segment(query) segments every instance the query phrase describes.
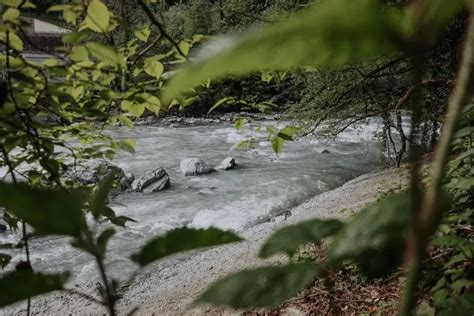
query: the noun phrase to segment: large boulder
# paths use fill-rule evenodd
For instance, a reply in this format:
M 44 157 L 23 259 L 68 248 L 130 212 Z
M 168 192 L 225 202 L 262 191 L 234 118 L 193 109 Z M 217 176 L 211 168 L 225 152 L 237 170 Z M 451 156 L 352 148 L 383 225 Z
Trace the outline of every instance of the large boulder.
M 148 193 L 160 191 L 166 189 L 170 187 L 170 180 L 169 176 L 165 170 L 161 167 L 149 172 L 148 172 L 142 176 L 134 180 L 131 185 L 131 190 L 138 192 L 143 192 Z
M 181 172 L 186 176 L 192 176 L 206 174 L 210 173 L 215 171 L 215 169 L 209 167 L 203 160 L 196 158 L 188 158 L 181 161 L 180 166 Z
M 237 164 L 234 158 L 230 157 L 227 157 L 214 169 L 219 170 L 227 170 L 234 169 L 237 165 Z
M 125 177 L 125 172 L 119 167 L 105 160 L 95 160 L 93 161 L 87 161 L 79 165 L 77 165 L 71 175 L 74 180 L 81 183 L 85 185 L 96 184 L 103 180 L 109 173 L 114 172 L 116 176 L 116 179 L 120 180 Z

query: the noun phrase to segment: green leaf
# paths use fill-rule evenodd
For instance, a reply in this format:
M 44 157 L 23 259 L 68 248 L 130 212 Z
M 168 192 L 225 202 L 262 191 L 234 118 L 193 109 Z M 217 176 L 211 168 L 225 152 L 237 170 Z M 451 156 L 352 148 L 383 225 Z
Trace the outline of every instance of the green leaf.
M 164 68 L 163 64 L 158 61 L 154 61 L 147 64 L 146 64 L 144 69 L 146 73 L 153 77 L 157 78 L 155 79 L 160 79 L 161 75 L 163 74 Z
M 121 123 L 129 128 L 133 128 L 134 126 L 133 122 L 126 116 L 124 115 L 119 115 L 118 118 Z
M 19 22 L 20 11 L 18 9 L 12 8 L 8 8 L 4 13 L 2 17 L 5 22 L 8 22 L 16 24 Z
M 132 260 L 143 266 L 170 255 L 180 252 L 194 249 L 214 246 L 241 241 L 242 239 L 231 232 L 224 231 L 214 228 L 194 230 L 185 227 L 173 230 L 162 236 L 154 238 L 143 247 L 140 252 L 132 256 Z
M 143 42 L 147 42 L 151 32 L 148 26 L 147 26 L 143 28 L 134 32 L 135 37 L 141 41 Z
M 242 75 L 260 70 L 279 69 L 284 69 L 296 66 L 324 66 L 335 67 L 350 63 L 355 63 L 366 59 L 397 52 L 401 34 L 398 24 L 399 16 L 376 1 L 368 0 L 333 0 L 319 3 L 308 11 L 298 14 L 283 22 L 274 24 L 260 31 L 251 32 L 237 39 L 230 45 L 222 45 L 223 49 L 216 53 L 215 49 L 204 57 L 191 64 L 173 76 L 165 93 L 165 100 L 169 101 L 177 97 L 181 92 L 198 85 L 206 80 L 231 75 Z
M 208 114 L 217 108 L 226 103 L 233 103 L 235 102 L 235 98 L 233 97 L 225 97 L 219 100 L 209 109 Z
M 91 212 L 96 220 L 97 219 L 104 214 L 105 210 L 108 200 L 109 194 L 113 186 L 114 181 L 116 176 L 116 173 L 112 171 L 99 183 L 98 188 L 92 196 L 91 201 L 89 205 Z
M 106 5 L 99 0 L 93 0 L 89 5 L 87 9 L 87 15 L 84 21 L 84 26 L 96 32 L 103 33 L 107 32 L 109 28 L 110 24 L 110 13 Z
M 63 289 L 64 276 L 56 275 L 49 275 L 22 270 L 20 271 L 15 271 L 5 275 L 0 280 L 0 308 L 22 300 L 54 291 Z
M 332 235 L 340 230 L 344 224 L 340 221 L 331 219 L 329 220 L 324 220 L 317 219 L 308 221 L 295 225 L 285 227 L 275 232 L 265 243 L 261 248 L 259 256 L 265 258 L 279 252 L 284 252 L 291 256 L 295 253 L 298 248 L 307 244 L 321 241 L 322 239 Z
M 249 270 L 245 270 L 219 280 L 208 289 L 198 298 L 197 302 L 210 303 L 219 306 L 229 306 L 235 308 L 247 308 L 270 307 L 281 303 L 293 297 L 307 285 L 312 281 L 318 271 L 317 265 L 307 263 L 275 267 L 266 267 Z
M 113 228 L 109 228 L 109 229 L 104 230 L 98 238 L 97 241 L 97 245 L 99 249 L 99 252 L 104 259 L 105 257 L 107 247 L 107 245 L 111 237 L 115 234 L 115 230 Z
M 114 48 L 110 46 L 102 44 L 95 42 L 88 42 L 85 46 L 91 55 L 110 66 L 114 66 L 122 68 L 126 68 L 125 61 L 123 55 Z
M 245 119 L 244 118 L 241 118 L 237 119 L 234 123 L 234 127 L 236 130 L 240 130 L 244 127 L 245 123 Z
M 136 140 L 134 139 L 122 139 L 119 144 L 120 144 L 120 148 L 130 153 L 134 154 L 136 150 Z
M 280 137 L 275 137 L 271 140 L 272 146 L 272 148 L 277 155 L 283 151 L 284 143 L 284 139 Z
M 12 32 L 9 32 L 8 34 L 9 42 L 8 40 L 9 47 L 17 51 L 22 51 L 24 47 L 23 42 L 18 35 Z M 6 32 L 0 32 L 0 40 L 5 41 L 6 43 L 7 37 Z
M 299 129 L 295 127 L 291 126 L 287 126 L 281 130 L 277 133 L 278 137 L 282 138 L 287 141 L 293 141 L 295 137 L 299 131 Z
M 11 260 L 11 256 L 6 254 L 0 253 L 0 266 L 3 270 L 6 267 Z
M 74 61 L 78 62 L 85 61 L 89 61 L 89 59 L 88 50 L 83 46 L 75 46 L 72 50 L 70 54 L 69 53 L 69 58 Z
M 336 235 L 329 249 L 329 258 L 331 262 L 338 263 L 347 259 L 351 259 L 358 263 L 364 273 L 371 277 L 376 277 L 389 272 L 400 263 L 405 243 L 404 233 L 408 222 L 411 207 L 410 196 L 407 191 L 393 195 L 369 206 L 363 210 Z
M 83 196 L 78 192 L 73 192 L 50 190 L 35 188 L 29 186 L 25 184 L 0 183 L 0 206 L 5 208 L 10 214 L 14 215 L 23 220 L 32 226 L 37 234 L 50 234 L 74 236 L 79 236 L 86 226 L 85 218 L 82 211 L 83 205 Z
M 128 107 L 127 109 L 130 114 L 136 117 L 139 117 L 144 113 L 145 109 L 145 104 L 131 103 Z M 123 102 L 122 103 L 123 105 Z

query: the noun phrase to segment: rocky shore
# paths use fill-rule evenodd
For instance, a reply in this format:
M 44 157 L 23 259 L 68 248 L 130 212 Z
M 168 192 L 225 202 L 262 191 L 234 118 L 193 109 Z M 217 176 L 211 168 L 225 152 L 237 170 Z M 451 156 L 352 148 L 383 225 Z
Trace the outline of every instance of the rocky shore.
M 382 193 L 405 184 L 407 180 L 407 170 L 403 168 L 398 169 L 394 168 L 361 176 L 348 182 L 340 187 L 323 193 L 271 220 L 254 226 L 241 234 L 245 241 L 237 244 L 214 248 L 203 251 L 167 259 L 171 261 L 155 265 L 139 275 L 132 284 L 122 290 L 122 298 L 118 304 L 118 309 L 122 315 L 128 314 L 134 307 L 140 307 L 136 315 L 180 315 L 184 314 L 195 315 L 206 313 L 215 314 L 235 314 L 239 312 L 231 310 L 217 310 L 209 306 L 200 306 L 192 305 L 193 300 L 207 287 L 216 280 L 232 272 L 260 265 L 266 263 L 256 257 L 261 245 L 272 232 L 279 228 L 313 218 L 346 218 L 373 201 Z M 33 312 L 43 314 L 81 314 L 96 315 L 105 313 L 101 306 L 95 304 L 73 294 L 59 293 L 46 297 L 34 299 Z M 78 286 L 82 290 L 95 296 L 95 285 L 92 282 Z M 282 255 L 266 260 L 277 264 L 287 259 Z
M 277 113 L 269 115 L 260 113 L 241 112 L 233 113 L 229 112 L 224 114 L 220 113 L 216 114 L 211 114 L 204 116 L 189 116 L 191 117 L 183 116 L 169 115 L 161 117 L 151 116 L 140 118 L 135 121 L 135 125 L 138 126 L 150 125 L 150 126 L 179 127 L 220 124 L 226 122 L 233 122 L 240 118 L 246 118 L 257 121 L 270 120 L 282 120 L 282 115 Z

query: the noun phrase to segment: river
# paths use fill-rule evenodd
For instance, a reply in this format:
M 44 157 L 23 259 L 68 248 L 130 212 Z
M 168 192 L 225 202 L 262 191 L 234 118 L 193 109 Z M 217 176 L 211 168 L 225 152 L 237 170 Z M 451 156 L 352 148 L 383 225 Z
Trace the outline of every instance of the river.
M 374 170 L 381 164 L 381 154 L 379 146 L 373 137 L 380 125 L 375 121 L 356 129 L 349 128 L 332 141 L 309 137 L 286 143 L 284 152 L 278 156 L 273 153 L 270 142 L 261 141 L 255 150 L 230 150 L 232 145 L 251 135 L 249 128 L 237 132 L 230 123 L 208 126 L 181 127 L 177 128 L 142 126 L 131 129 L 117 128 L 109 132 L 116 138 L 134 138 L 138 141 L 136 154 L 120 153 L 114 162 L 126 171 L 139 175 L 158 167 L 164 167 L 171 177 L 171 188 L 165 191 L 147 194 L 141 193 L 126 193 L 118 196 L 113 202 L 112 207 L 118 214 L 132 217 L 138 223 L 129 223 L 126 229 L 119 228 L 110 245 L 107 262 L 112 275 L 123 280 L 135 267 L 127 258 L 149 239 L 174 228 L 186 225 L 190 227 L 201 228 L 212 226 L 240 232 L 257 223 L 268 220 L 300 202 L 321 192 L 334 188 L 363 173 Z M 73 270 L 71 282 L 76 283 L 92 280 L 96 275 L 95 266 L 90 256 L 71 247 L 66 238 L 50 237 L 31 240 L 32 264 L 37 271 L 55 272 Z M 193 177 L 185 177 L 180 173 L 179 164 L 182 159 L 192 157 L 201 158 L 213 167 L 228 156 L 235 157 L 239 165 L 237 169 Z M 0 234 L 0 242 L 14 242 L 20 236 L 12 233 Z M 11 262 L 18 262 L 24 255 L 18 252 Z M 320 153 L 326 149 L 331 153 Z

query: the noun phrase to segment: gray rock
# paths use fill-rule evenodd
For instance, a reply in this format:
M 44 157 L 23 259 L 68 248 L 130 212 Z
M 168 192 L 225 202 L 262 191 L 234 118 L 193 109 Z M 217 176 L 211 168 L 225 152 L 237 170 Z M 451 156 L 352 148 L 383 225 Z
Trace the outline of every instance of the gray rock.
M 234 158 L 230 157 L 226 157 L 216 168 L 216 170 L 229 170 L 234 169 L 237 165 L 237 164 Z
M 95 184 L 103 180 L 105 176 L 111 172 L 115 172 L 116 178 L 120 180 L 125 177 L 125 172 L 119 167 L 105 160 L 98 160 L 94 161 L 88 161 L 82 164 L 77 166 L 75 170 L 71 174 L 72 178 L 77 181 L 83 184 L 87 185 L 91 184 Z
M 170 180 L 169 176 L 165 170 L 161 167 L 149 172 L 144 175 L 134 180 L 132 184 L 131 183 L 131 188 L 133 191 L 149 193 L 154 192 L 160 191 L 166 189 L 170 187 Z
M 132 183 L 133 183 L 135 179 L 135 175 L 132 173 L 128 173 L 121 179 L 120 184 L 121 182 L 121 187 L 126 190 L 130 190 L 132 187 Z
M 329 150 L 325 149 L 324 150 L 320 152 L 323 154 L 328 154 L 331 152 Z
M 196 158 L 187 158 L 183 160 L 182 160 L 180 164 L 180 168 L 182 173 L 186 176 L 192 176 L 206 174 L 210 173 L 215 171 L 215 169 L 209 167 L 203 160 Z

